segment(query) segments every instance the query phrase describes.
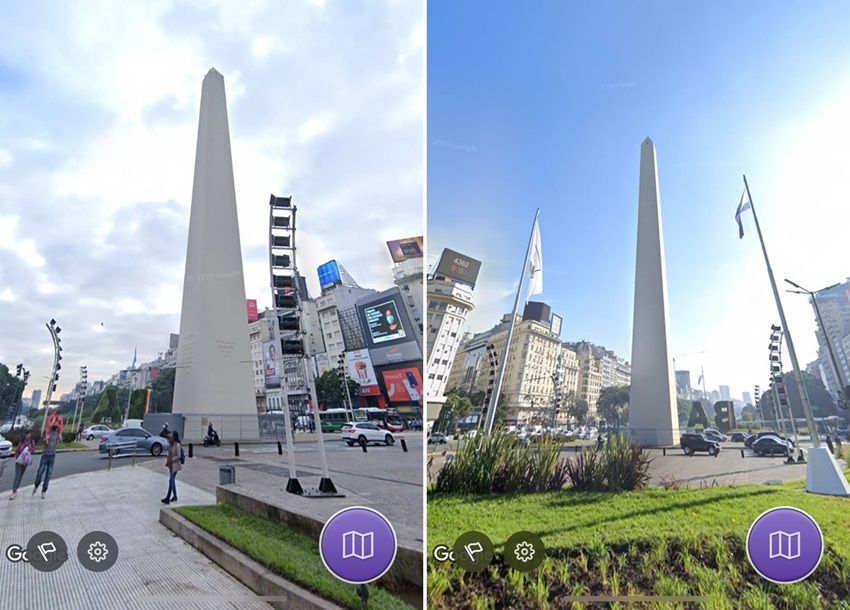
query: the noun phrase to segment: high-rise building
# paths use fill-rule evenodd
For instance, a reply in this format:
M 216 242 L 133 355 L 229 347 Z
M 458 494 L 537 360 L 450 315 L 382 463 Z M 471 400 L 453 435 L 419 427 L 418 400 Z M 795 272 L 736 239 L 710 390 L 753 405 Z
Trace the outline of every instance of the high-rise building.
M 743 392 L 743 397 L 742 395 L 744 406 L 749 405 L 753 405 L 752 394 L 749 392 Z
M 41 404 L 42 390 L 37 389 L 32 392 L 31 400 L 32 408 L 40 408 Z
M 403 296 L 403 302 L 413 323 L 413 329 L 419 336 L 418 342 L 422 345 L 423 327 L 423 282 L 424 274 L 422 257 L 417 257 L 404 260 L 394 265 L 393 270 L 394 282 Z
M 251 354 L 253 382 L 256 404 L 258 413 L 270 410 L 270 406 L 267 400 L 265 381 L 264 356 L 263 346 L 266 342 L 274 340 L 273 329 L 274 312 L 267 308 L 262 312 L 258 312 L 258 320 L 249 323 L 248 328 Z
M 362 349 L 362 330 L 357 320 L 356 305 L 357 301 L 377 294 L 377 290 L 361 288 L 340 265 L 334 265 L 337 269 L 337 280 L 323 286 L 321 295 L 315 299 L 316 310 L 327 357 L 331 368 L 336 368 L 338 362 L 346 350 Z M 348 335 L 350 344 L 346 344 L 344 332 Z M 338 279 L 341 274 L 344 279 Z
M 677 395 L 681 397 L 689 398 L 692 393 L 690 371 L 684 370 L 675 371 L 675 376 L 677 391 Z
M 576 353 L 579 365 L 578 398 L 587 401 L 590 415 L 595 416 L 599 394 L 603 388 L 618 386 L 629 386 L 631 382 L 631 368 L 629 363 L 624 359 L 616 355 L 613 351 L 586 341 L 565 343 L 565 347 Z
M 454 361 L 462 339 L 468 313 L 473 310 L 473 287 L 447 278 L 429 278 L 428 285 L 427 335 L 427 394 L 429 399 L 442 397 L 445 393 Z
M 817 327 L 816 334 L 818 345 L 818 361 L 823 374 L 823 381 L 832 395 L 840 394 L 841 386 L 850 385 L 850 277 L 847 281 L 832 288 L 817 293 L 817 306 L 825 328 L 821 328 L 821 322 L 816 320 Z M 830 344 L 839 368 L 840 382 L 836 379 L 827 344 L 827 337 Z M 811 297 L 810 302 L 814 308 L 814 302 Z
M 729 386 L 721 385 L 719 388 L 720 396 L 720 400 L 727 401 L 731 400 L 731 392 Z

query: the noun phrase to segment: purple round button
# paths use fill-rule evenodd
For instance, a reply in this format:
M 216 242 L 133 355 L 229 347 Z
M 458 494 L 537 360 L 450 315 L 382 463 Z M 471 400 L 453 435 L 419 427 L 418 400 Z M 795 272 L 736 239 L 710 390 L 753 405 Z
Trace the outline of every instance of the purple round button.
M 746 546 L 748 558 L 754 569 L 764 578 L 777 584 L 789 584 L 803 580 L 813 573 L 822 559 L 824 548 L 822 532 L 813 518 L 803 511 L 792 507 L 778 507 L 769 510 L 758 517 L 749 530 Z
M 393 563 L 397 550 L 396 535 L 390 522 L 379 512 L 367 507 L 350 507 L 335 513 L 324 525 L 319 541 L 321 557 L 327 569 L 339 579 L 352 584 L 364 584 L 376 580 L 385 574 Z

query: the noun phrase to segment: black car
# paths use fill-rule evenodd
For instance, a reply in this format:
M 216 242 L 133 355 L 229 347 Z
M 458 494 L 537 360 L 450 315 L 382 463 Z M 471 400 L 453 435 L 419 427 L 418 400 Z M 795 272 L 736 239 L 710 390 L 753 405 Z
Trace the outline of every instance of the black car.
M 731 438 L 731 442 L 745 442 L 750 435 L 744 432 L 737 431 L 732 433 Z
M 764 436 L 755 441 L 752 445 L 752 449 L 756 455 L 763 456 L 783 455 L 786 456 L 790 454 L 791 448 L 790 443 L 775 436 Z
M 680 444 L 685 454 L 690 456 L 697 452 L 707 452 L 711 455 L 716 457 L 720 451 L 720 445 L 718 442 L 711 440 L 701 433 L 686 433 L 681 435 Z
M 789 443 L 794 446 L 793 440 L 787 438 L 777 432 L 771 431 L 763 431 L 756 434 L 752 435 L 745 440 L 745 447 L 752 448 L 754 442 L 763 437 L 770 436 L 778 438 Z

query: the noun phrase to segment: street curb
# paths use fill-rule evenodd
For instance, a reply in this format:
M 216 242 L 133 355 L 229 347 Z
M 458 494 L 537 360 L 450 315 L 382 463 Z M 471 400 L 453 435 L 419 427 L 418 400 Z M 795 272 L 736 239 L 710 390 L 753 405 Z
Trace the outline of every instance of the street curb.
M 339 610 L 341 607 L 308 591 L 272 572 L 247 556 L 178 514 L 172 508 L 161 508 L 159 522 L 260 596 L 285 597 L 285 601 L 266 602 L 278 610 Z
M 294 511 L 266 501 L 250 491 L 236 484 L 223 485 L 216 486 L 216 502 L 224 502 L 252 515 L 263 518 L 293 529 L 312 537 L 318 542 L 325 523 L 321 520 Z M 401 584 L 421 590 L 423 586 L 423 551 L 397 543 L 396 559 L 388 572 L 377 582 L 388 590 L 393 591 Z

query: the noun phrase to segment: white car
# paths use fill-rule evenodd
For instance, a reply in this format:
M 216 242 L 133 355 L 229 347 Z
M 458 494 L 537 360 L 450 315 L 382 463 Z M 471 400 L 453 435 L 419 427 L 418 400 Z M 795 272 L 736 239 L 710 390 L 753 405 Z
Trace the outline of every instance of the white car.
M 342 438 L 350 447 L 357 443 L 384 443 L 387 445 L 394 445 L 394 436 L 389 432 L 380 428 L 374 424 L 366 422 L 357 422 L 343 425 L 342 430 Z
M 102 437 L 111 433 L 112 429 L 105 425 L 97 424 L 83 430 L 83 438 L 87 440 L 92 440 L 96 437 Z
M 0 435 L 0 457 L 6 457 L 10 456 L 12 449 L 12 443 Z

